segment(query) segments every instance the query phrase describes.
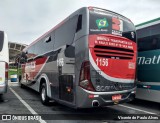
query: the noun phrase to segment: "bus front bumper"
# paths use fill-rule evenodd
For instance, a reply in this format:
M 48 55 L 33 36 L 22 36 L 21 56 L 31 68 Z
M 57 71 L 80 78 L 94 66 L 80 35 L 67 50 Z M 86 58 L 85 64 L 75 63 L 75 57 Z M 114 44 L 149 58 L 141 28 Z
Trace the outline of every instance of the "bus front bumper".
M 78 94 L 76 100 L 76 104 L 77 108 L 84 108 L 101 107 L 112 105 L 114 105 L 127 102 L 132 101 L 135 97 L 135 93 L 136 87 L 132 89 L 128 90 L 109 92 L 94 92 L 86 90 L 80 87 L 79 87 L 78 91 L 80 91 L 76 94 Z M 121 95 L 121 99 L 112 101 L 112 96 L 114 96 L 115 95 Z

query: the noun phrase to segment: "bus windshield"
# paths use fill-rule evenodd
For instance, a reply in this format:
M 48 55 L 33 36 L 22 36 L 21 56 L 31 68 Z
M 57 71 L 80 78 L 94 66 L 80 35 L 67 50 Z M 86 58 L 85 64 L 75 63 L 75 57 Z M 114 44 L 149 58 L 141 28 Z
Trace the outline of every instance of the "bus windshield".
M 132 22 L 124 17 L 115 13 L 109 11 L 99 10 L 92 9 L 89 13 L 90 13 L 89 20 L 89 34 L 111 34 L 121 36 L 131 40 L 132 41 L 136 42 L 136 37 L 135 28 Z

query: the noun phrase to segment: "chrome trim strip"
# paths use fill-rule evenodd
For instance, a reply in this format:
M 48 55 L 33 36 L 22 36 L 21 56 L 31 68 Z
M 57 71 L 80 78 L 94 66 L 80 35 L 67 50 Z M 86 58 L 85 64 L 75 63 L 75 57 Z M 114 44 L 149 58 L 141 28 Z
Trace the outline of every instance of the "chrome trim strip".
M 135 90 L 136 88 L 137 87 L 133 88 L 129 90 L 118 91 L 108 92 L 94 92 L 86 90 L 82 88 L 83 90 L 84 91 L 90 94 L 99 95 L 105 95 L 109 94 L 107 95 L 116 94 L 118 93 L 119 94 L 130 92 Z

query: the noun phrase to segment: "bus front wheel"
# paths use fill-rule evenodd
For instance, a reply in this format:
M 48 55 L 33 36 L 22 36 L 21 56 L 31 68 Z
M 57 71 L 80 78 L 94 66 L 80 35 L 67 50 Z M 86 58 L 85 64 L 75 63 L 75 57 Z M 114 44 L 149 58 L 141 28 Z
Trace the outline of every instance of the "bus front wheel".
M 49 97 L 47 95 L 47 88 L 46 83 L 43 83 L 41 86 L 40 94 L 41 98 L 41 100 L 42 104 L 47 105 L 49 104 Z

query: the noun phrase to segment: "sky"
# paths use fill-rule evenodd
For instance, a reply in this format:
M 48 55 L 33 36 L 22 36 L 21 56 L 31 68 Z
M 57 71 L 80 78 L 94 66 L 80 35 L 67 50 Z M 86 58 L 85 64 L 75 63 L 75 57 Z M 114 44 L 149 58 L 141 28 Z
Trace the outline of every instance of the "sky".
M 143 22 L 160 17 L 160 0 L 0 0 L 0 30 L 2 30 L 6 32 L 8 36 L 8 40 L 11 42 L 16 42 L 24 44 L 29 44 L 35 40 L 49 30 L 55 26 L 72 13 L 78 9 L 82 7 L 94 6 L 110 10 L 118 13 L 123 15 L 132 20 L 132 22 L 136 25 Z

